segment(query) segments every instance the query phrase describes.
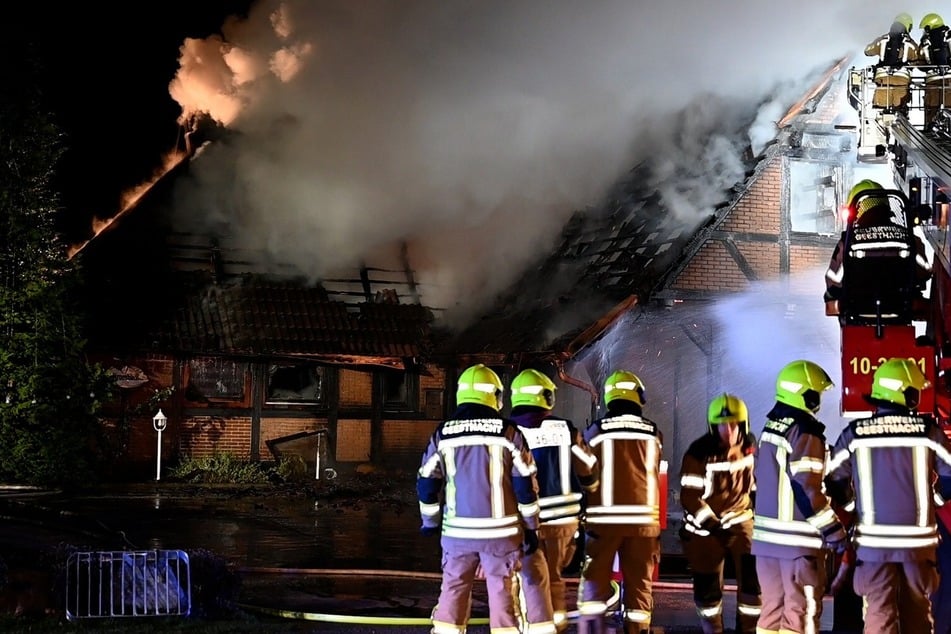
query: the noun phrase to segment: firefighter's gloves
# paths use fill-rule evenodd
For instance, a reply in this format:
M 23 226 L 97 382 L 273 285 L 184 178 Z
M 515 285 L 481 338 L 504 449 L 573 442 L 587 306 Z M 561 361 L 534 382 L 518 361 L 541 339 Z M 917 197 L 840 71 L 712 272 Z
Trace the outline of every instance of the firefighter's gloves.
M 440 527 L 436 526 L 422 526 L 420 529 L 420 535 L 427 537 L 434 537 L 440 535 Z
M 531 555 L 537 551 L 539 547 L 539 538 L 536 530 L 528 529 L 524 529 L 523 546 L 523 552 L 526 556 Z
M 719 518 L 712 516 L 705 519 L 701 525 L 701 528 L 707 531 L 711 534 L 715 534 L 721 531 L 723 528 Z
M 840 523 L 836 522 L 828 530 L 824 535 L 825 546 L 837 554 L 843 554 L 848 548 L 850 544 L 850 540 L 848 534 Z

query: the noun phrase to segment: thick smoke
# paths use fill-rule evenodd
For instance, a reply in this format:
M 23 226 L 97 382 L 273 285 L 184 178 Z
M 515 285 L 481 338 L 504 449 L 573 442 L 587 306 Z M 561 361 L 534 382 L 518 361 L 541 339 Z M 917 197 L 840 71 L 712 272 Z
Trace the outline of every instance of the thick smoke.
M 478 3 L 394 0 L 355 3 L 344 0 L 260 0 L 244 20 L 230 19 L 215 37 L 185 40 L 170 93 L 182 105 L 184 123 L 205 114 L 234 132 L 194 162 L 194 190 L 181 191 L 180 207 L 197 226 L 225 226 L 244 247 L 266 248 L 273 258 L 314 279 L 359 262 L 398 269 L 378 259 L 405 241 L 426 303 L 466 317 L 512 281 L 528 261 L 549 247 L 572 211 L 597 205 L 609 185 L 639 161 L 655 162 L 656 185 L 675 214 L 694 219 L 722 200 L 721 192 L 742 176 L 741 151 L 762 149 L 775 122 L 824 68 L 842 56 L 859 53 L 868 40 L 887 29 L 894 13 L 853 0 L 837 3 L 803 0 L 794 6 L 752 1 L 710 2 L 675 0 L 666 2 L 539 0 L 485 0 Z M 742 142 L 718 131 L 741 112 L 755 125 Z

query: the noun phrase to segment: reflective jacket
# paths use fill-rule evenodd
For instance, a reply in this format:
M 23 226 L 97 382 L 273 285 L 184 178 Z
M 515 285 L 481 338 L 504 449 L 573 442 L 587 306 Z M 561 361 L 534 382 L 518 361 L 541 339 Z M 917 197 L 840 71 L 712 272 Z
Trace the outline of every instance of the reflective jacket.
M 944 505 L 944 500 L 936 489 L 937 476 L 951 477 L 951 446 L 946 436 L 931 418 L 908 413 L 906 409 L 884 413 L 880 407 L 874 417 L 853 420 L 842 432 L 833 449 L 827 480 L 828 489 L 836 501 L 845 505 L 854 502 L 856 515 L 854 541 L 859 559 L 870 561 L 906 561 L 935 558 L 935 549 L 939 540 L 934 507 Z
M 788 559 L 804 556 L 819 556 L 824 546 L 824 537 L 840 530 L 841 526 L 823 489 L 826 458 L 825 426 L 807 412 L 777 402 L 768 415 L 757 449 L 754 471 L 757 490 L 756 496 L 752 554 Z
M 576 524 L 583 510 L 583 491 L 593 490 L 597 485 L 596 460 L 590 448 L 572 422 L 552 415 L 550 411 L 537 406 L 521 405 L 512 409 L 511 417 L 518 425 L 529 445 L 536 465 L 539 490 L 540 522 L 545 525 Z
M 444 549 L 452 546 L 482 550 L 487 547 L 484 542 L 494 542 L 500 552 L 519 547 L 523 539 L 523 528 L 538 529 L 539 511 L 535 464 L 526 440 L 513 421 L 503 418 L 492 408 L 477 404 L 462 404 L 451 419 L 441 423 L 432 436 L 423 454 L 417 478 L 417 490 L 423 527 L 436 527 L 442 524 L 442 544 Z
M 656 424 L 640 415 L 640 407 L 628 401 L 613 401 L 609 406 L 609 416 L 593 422 L 584 432 L 584 437 L 598 461 L 600 472 L 600 486 L 589 495 L 586 513 L 586 525 L 589 530 L 610 530 L 613 534 L 650 537 L 660 535 L 659 509 L 660 503 L 659 478 L 663 437 Z
M 879 66 L 888 66 L 894 68 L 900 68 L 908 63 L 917 61 L 919 56 L 918 46 L 912 37 L 906 32 L 901 33 L 885 33 L 866 45 L 864 51 L 867 56 L 879 56 Z M 895 60 L 888 60 L 888 53 L 889 40 L 893 40 L 893 46 L 896 46 Z
M 680 499 L 684 512 L 684 530 L 703 536 L 711 534 L 702 526 L 709 519 L 717 520 L 722 528 L 727 528 L 753 519 L 752 495 L 754 488 L 753 470 L 754 466 L 755 439 L 752 434 L 742 435 L 738 444 L 731 447 L 724 447 L 719 434 L 708 433 L 693 441 L 684 456 L 680 474 Z

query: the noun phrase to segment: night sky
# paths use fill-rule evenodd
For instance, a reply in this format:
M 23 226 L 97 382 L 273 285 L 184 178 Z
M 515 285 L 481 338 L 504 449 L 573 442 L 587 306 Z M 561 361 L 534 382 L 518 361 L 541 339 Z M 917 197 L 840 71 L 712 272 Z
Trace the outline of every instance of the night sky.
M 90 216 L 108 216 L 118 210 L 119 196 L 124 190 L 149 178 L 165 151 L 175 146 L 179 131 L 176 120 L 182 109 L 170 96 L 167 88 L 178 68 L 179 48 L 186 37 L 204 37 L 219 30 L 226 16 L 246 12 L 250 0 L 166 0 L 156 3 L 70 3 L 36 2 L 16 10 L 1 26 L 6 63 L 18 63 L 25 54 L 39 59 L 45 71 L 40 78 L 51 112 L 64 135 L 66 151 L 57 174 L 56 188 L 61 192 L 61 226 L 68 236 L 80 238 L 90 230 Z

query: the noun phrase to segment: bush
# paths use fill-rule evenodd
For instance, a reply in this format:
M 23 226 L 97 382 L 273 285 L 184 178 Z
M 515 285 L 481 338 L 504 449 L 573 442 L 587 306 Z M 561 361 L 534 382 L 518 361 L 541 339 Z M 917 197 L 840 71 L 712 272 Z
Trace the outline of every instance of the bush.
M 171 469 L 170 473 L 171 477 L 190 483 L 207 484 L 266 484 L 270 481 L 268 472 L 257 463 L 237 459 L 232 453 L 222 453 L 207 457 L 188 459 Z

